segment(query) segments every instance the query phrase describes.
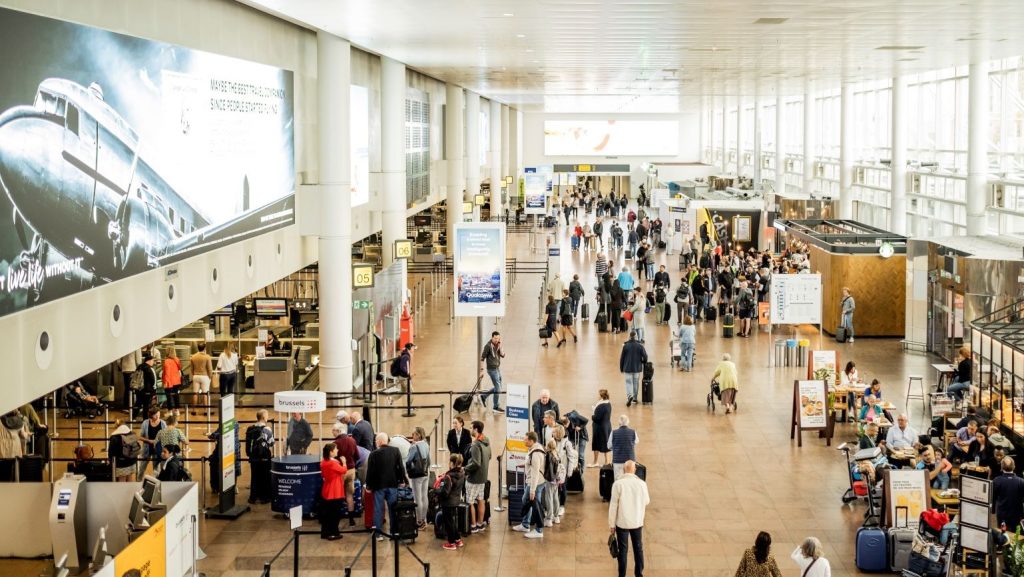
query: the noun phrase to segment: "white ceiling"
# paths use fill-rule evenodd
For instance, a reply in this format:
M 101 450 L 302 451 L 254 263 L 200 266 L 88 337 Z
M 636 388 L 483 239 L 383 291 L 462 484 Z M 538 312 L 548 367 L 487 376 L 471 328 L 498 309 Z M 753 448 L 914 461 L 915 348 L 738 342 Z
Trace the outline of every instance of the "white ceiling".
M 802 94 L 805 77 L 813 78 L 819 87 L 836 87 L 843 78 L 856 81 L 891 77 L 898 69 L 908 73 L 968 64 L 974 52 L 993 58 L 1024 55 L 1024 0 L 638 0 L 239 0 L 314 29 L 324 29 L 374 53 L 386 55 L 434 77 L 526 109 L 549 107 L 573 109 L 573 102 L 588 102 L 585 108 L 634 111 L 649 102 L 682 101 L 691 108 L 698 94 L 754 94 L 756 78 L 762 82 L 762 93 L 772 93 L 779 78 L 786 94 Z M 779 23 L 755 23 L 760 18 L 787 19 Z

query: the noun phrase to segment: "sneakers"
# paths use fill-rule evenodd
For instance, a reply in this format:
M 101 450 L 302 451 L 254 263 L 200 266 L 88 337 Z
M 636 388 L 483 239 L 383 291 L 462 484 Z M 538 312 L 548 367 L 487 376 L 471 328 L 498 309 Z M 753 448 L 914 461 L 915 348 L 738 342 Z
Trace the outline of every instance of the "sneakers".
M 505 413 L 505 409 L 500 407 L 498 408 L 492 409 L 493 414 L 498 415 L 504 414 Z
M 549 519 L 543 522 L 543 526 L 546 527 L 552 527 L 553 525 L 553 521 Z
M 561 517 L 559 516 L 555 516 L 553 519 L 554 524 L 560 524 L 560 521 Z
M 521 524 L 517 524 L 513 526 L 513 530 L 519 532 L 527 533 L 530 532 L 530 528 Z
M 539 539 L 543 538 L 543 533 L 538 531 L 530 531 L 525 534 L 525 538 L 532 539 Z
M 484 531 L 485 527 L 482 525 L 476 525 L 471 527 L 471 533 L 478 533 Z
M 564 516 L 565 512 L 565 508 L 560 506 L 557 513 L 558 517 Z
M 852 337 L 851 336 L 848 340 L 849 343 L 853 343 L 854 342 L 854 338 Z
M 466 546 L 461 538 L 455 543 L 456 546 L 460 548 Z
M 454 551 L 458 548 L 456 544 L 452 543 L 447 543 L 447 542 L 441 545 L 444 550 Z

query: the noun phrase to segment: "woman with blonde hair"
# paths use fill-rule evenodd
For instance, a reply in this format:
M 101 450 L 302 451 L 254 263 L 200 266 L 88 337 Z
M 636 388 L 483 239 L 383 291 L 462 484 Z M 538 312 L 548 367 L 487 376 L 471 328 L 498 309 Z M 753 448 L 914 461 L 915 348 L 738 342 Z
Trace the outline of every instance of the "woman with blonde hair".
M 807 537 L 803 543 L 792 552 L 791 557 L 798 567 L 801 572 L 801 577 L 831 577 L 830 563 L 823 555 L 823 548 L 821 542 L 816 537 Z
M 218 357 L 217 366 L 219 389 L 221 396 L 233 394 L 237 378 L 238 356 L 233 342 L 228 341 L 224 349 Z

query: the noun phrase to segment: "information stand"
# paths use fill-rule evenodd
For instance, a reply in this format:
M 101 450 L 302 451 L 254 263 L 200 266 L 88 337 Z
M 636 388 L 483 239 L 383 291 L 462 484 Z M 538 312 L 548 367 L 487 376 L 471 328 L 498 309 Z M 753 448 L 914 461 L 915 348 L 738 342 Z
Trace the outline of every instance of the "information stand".
M 986 556 L 986 568 L 992 565 L 991 554 L 991 516 L 987 513 L 991 510 L 992 500 L 992 481 L 967 475 L 960 475 L 960 526 L 959 537 L 960 545 L 966 551 L 956 561 L 961 567 L 963 574 L 980 571 L 967 568 L 964 561 L 968 549 Z
M 212 458 L 220 460 L 221 465 L 220 471 L 221 475 L 219 501 L 217 508 L 206 510 L 206 518 L 235 519 L 251 509 L 246 505 L 235 505 L 235 440 L 236 430 L 235 407 L 235 395 L 221 396 L 219 407 L 220 439 L 221 451 L 219 455 L 213 455 Z
M 819 348 L 822 348 L 822 286 L 820 274 L 776 274 L 771 277 L 769 303 L 769 336 L 771 342 L 775 325 L 794 325 L 809 324 L 818 326 L 819 334 Z M 772 348 L 768 348 L 769 366 L 773 366 Z
M 791 440 L 795 437 L 798 441 L 798 446 L 802 447 L 802 431 L 809 430 L 825 431 L 826 444 L 831 447 L 831 437 L 828 425 L 828 387 L 826 381 L 816 380 L 794 381 L 791 427 Z

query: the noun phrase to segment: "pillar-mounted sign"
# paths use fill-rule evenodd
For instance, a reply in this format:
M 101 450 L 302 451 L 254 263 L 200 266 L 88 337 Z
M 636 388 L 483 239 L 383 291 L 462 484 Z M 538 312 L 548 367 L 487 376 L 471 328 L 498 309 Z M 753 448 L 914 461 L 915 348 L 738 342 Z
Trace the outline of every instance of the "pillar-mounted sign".
M 412 258 L 413 248 L 413 242 L 408 239 L 400 239 L 394 241 L 394 245 L 393 252 L 395 260 Z
M 471 202 L 463 202 L 462 207 L 462 213 L 465 214 L 469 214 L 473 213 L 473 203 Z
M 485 203 L 485 195 L 481 194 L 477 194 L 474 198 L 474 204 L 477 206 L 483 206 Z
M 505 176 L 504 179 L 505 184 L 507 185 L 511 185 L 513 182 L 513 176 Z
M 360 263 L 352 265 L 352 285 L 354 289 L 365 288 L 369 288 L 374 286 L 374 272 L 373 265 Z

